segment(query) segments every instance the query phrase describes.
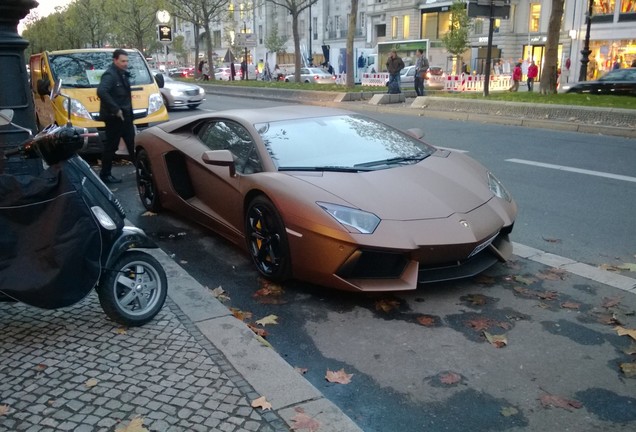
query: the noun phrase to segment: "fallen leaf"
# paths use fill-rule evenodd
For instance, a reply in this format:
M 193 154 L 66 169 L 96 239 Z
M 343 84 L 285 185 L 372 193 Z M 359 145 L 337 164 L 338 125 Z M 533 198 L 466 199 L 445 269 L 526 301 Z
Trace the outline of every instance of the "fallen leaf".
M 490 286 L 495 284 L 496 283 L 496 279 L 494 277 L 486 275 L 481 274 L 474 278 L 475 283 L 482 285 L 485 285 Z
M 90 388 L 94 387 L 98 384 L 98 380 L 94 378 L 91 378 L 85 382 L 85 386 L 88 388 Z
M 539 292 L 537 293 L 537 297 L 543 300 L 555 300 L 558 296 L 557 292 L 553 291 L 545 291 L 543 292 Z
M 353 374 L 347 374 L 342 368 L 340 371 L 335 371 L 327 370 L 325 378 L 328 382 L 344 384 L 350 384 Z
M 260 408 L 264 410 L 271 410 L 272 408 L 272 404 L 267 401 L 265 396 L 261 396 L 251 402 L 251 406 L 254 408 Z
M 211 291 L 212 295 L 220 301 L 225 302 L 230 300 L 230 298 L 227 294 L 227 293 L 221 286 L 220 286 L 212 290 Z
M 252 296 L 254 298 L 261 304 L 285 304 L 286 302 L 282 297 L 284 291 L 281 286 L 265 280 L 261 278 L 261 288 L 255 292 Z
M 470 294 L 466 296 L 467 303 L 468 302 L 473 305 L 478 306 L 485 305 L 487 302 L 487 297 L 481 294 Z
M 550 307 L 551 306 L 545 303 L 541 302 L 538 305 L 538 307 L 545 309 L 549 309 Z
M 180 260 L 180 264 L 186 264 L 189 262 L 185 260 Z
M 565 270 L 557 268 L 551 268 L 548 270 L 540 271 L 537 275 L 540 279 L 557 281 L 558 280 L 564 280 L 568 274 Z
M 535 292 L 527 288 L 517 286 L 512 289 L 517 293 L 527 297 L 533 297 L 535 294 Z
M 311 417 L 304 413 L 304 411 L 299 411 L 300 407 L 295 410 L 299 413 L 291 418 L 292 423 L 291 428 L 293 430 L 306 430 L 309 432 L 317 432 L 320 426 L 320 423 Z
M 623 363 L 619 365 L 623 373 L 626 377 L 631 378 L 636 377 L 636 363 Z
M 542 237 L 544 241 L 551 243 L 561 243 L 561 239 L 556 238 L 552 238 Z
M 448 372 L 441 375 L 440 375 L 439 379 L 441 383 L 448 385 L 453 385 L 461 381 L 461 375 L 458 374 L 453 372 Z
M 505 322 L 497 322 L 497 327 L 501 328 L 505 330 L 509 330 L 512 328 L 512 324 L 504 321 Z
M 375 302 L 375 309 L 379 311 L 388 312 L 399 307 L 401 303 L 397 300 L 382 299 Z
M 123 327 L 118 327 L 115 331 L 116 334 L 125 335 L 127 334 L 127 328 Z
M 614 328 L 616 330 L 618 335 L 620 336 L 627 335 L 631 337 L 632 339 L 636 340 L 636 329 L 628 329 L 621 326 L 618 326 Z
M 607 309 L 612 308 L 620 304 L 620 301 L 622 297 L 613 297 L 609 298 L 604 298 L 601 306 Z
M 139 417 L 136 417 L 126 426 L 122 428 L 118 428 L 117 427 L 116 432 L 150 432 L 143 425 L 143 419 Z
M 256 321 L 256 324 L 263 326 L 268 325 L 278 324 L 277 320 L 279 316 L 271 314 L 261 319 Z
M 158 214 L 156 213 L 151 211 L 147 211 L 145 212 L 140 216 L 148 217 L 151 216 L 155 216 Z
M 507 337 L 505 334 L 501 335 L 493 335 L 485 331 L 483 333 L 489 343 L 497 348 L 502 348 L 506 346 L 508 344 Z
M 619 266 L 611 264 L 602 264 L 598 266 L 598 267 L 603 270 L 613 272 L 620 272 L 624 270 L 624 269 Z
M 495 321 L 491 319 L 482 317 L 466 321 L 467 325 L 472 328 L 476 331 L 480 332 L 487 329 L 496 323 L 495 322 Z
M 630 347 L 626 348 L 623 352 L 628 355 L 636 355 L 636 344 L 634 343 L 632 343 Z
M 264 329 L 257 326 L 251 323 L 248 323 L 247 326 L 257 335 L 263 338 L 267 337 L 268 336 L 268 332 Z
M 427 315 L 423 315 L 416 318 L 416 319 L 418 323 L 424 326 L 434 326 L 435 324 L 435 317 Z
M 273 346 L 266 340 L 262 337 L 257 334 L 256 333 L 255 337 L 262 345 L 273 349 Z
M 561 308 L 572 309 L 576 309 L 577 311 L 580 307 L 580 305 L 579 303 L 566 301 L 566 302 L 561 303 Z
M 513 279 L 517 282 L 521 283 L 525 285 L 530 285 L 537 281 L 533 278 L 521 276 L 513 276 Z
M 10 410 L 9 405 L 5 405 L 0 405 L 0 416 L 3 416 L 8 414 Z
M 302 375 L 304 375 L 308 370 L 307 368 L 295 367 L 294 370 Z
M 517 414 L 518 414 L 519 411 L 514 407 L 505 407 L 500 410 L 502 416 L 507 417 L 513 416 Z
M 252 314 L 251 312 L 241 311 L 240 309 L 234 308 L 230 308 L 231 313 L 238 319 L 242 321 L 249 320 L 253 319 L 252 318 Z
M 40 372 L 41 372 L 47 369 L 48 366 L 44 364 L 39 364 L 35 366 L 35 369 Z
M 548 394 L 544 394 L 540 399 L 541 404 L 544 408 L 553 407 L 561 408 L 572 412 L 572 408 L 577 409 L 581 408 L 584 405 L 580 402 L 575 400 L 565 398 L 560 396 Z

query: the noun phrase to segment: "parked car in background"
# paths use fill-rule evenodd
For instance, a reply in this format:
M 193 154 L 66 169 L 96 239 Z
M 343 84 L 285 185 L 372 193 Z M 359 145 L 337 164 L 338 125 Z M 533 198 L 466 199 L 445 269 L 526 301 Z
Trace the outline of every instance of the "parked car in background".
M 195 73 L 195 68 L 193 67 L 181 67 L 174 70 L 170 70 L 169 75 L 170 77 L 177 78 L 190 78 L 194 77 Z
M 611 70 L 597 80 L 593 81 L 588 81 L 573 83 L 566 83 L 561 85 L 561 91 L 568 93 L 605 94 L 606 95 L 627 95 L 636 96 L 636 68 L 628 68 Z
M 424 86 L 428 89 L 443 89 L 445 84 L 446 75 L 441 66 L 431 66 L 427 74 L 427 80 Z M 401 70 L 400 77 L 402 89 L 411 89 L 414 84 L 415 72 L 416 70 L 414 65 L 408 66 Z
M 231 80 L 231 71 L 230 67 L 220 67 L 215 69 L 215 74 L 214 72 L 215 78 L 216 80 L 227 81 Z M 236 76 L 235 74 L 235 78 L 236 80 Z
M 332 75 L 319 68 L 301 68 L 300 75 L 300 82 L 306 83 L 325 84 L 335 84 L 335 76 Z M 292 74 L 285 76 L 285 82 L 295 82 L 295 76 Z
M 199 86 L 184 82 L 176 81 L 171 77 L 164 74 L 164 87 L 160 89 L 161 94 L 165 105 L 167 109 L 171 109 L 179 107 L 187 107 L 191 109 L 196 109 L 205 99 L 205 90 Z M 158 71 L 153 71 L 153 74 L 161 72 Z

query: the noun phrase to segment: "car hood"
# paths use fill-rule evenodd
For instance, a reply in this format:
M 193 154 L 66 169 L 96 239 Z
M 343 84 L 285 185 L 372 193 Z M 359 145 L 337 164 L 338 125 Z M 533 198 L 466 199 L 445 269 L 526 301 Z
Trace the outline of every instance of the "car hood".
M 452 154 L 448 157 L 432 156 L 417 164 L 382 170 L 358 173 L 326 172 L 321 174 L 296 172 L 289 174 L 326 191 L 355 207 L 373 213 L 384 220 L 413 220 L 446 218 L 455 213 L 467 213 L 482 205 L 493 197 L 488 187 L 487 170 L 477 162 L 463 155 Z
M 198 86 L 191 85 L 186 83 L 174 82 L 165 82 L 164 87 L 164 88 L 169 89 L 179 90 L 183 91 L 188 90 L 198 90 Z

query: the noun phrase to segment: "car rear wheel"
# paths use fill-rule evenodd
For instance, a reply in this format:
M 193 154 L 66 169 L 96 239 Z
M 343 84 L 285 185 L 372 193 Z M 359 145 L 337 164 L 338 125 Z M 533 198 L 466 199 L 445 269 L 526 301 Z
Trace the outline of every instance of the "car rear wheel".
M 136 174 L 136 179 L 139 196 L 144 206 L 147 210 L 155 212 L 159 211 L 161 207 L 157 190 L 153 175 L 150 159 L 146 149 L 142 149 L 137 153 Z
M 264 196 L 257 196 L 250 203 L 247 209 L 245 220 L 245 231 L 247 244 L 250 255 L 259 272 L 265 277 L 274 281 L 281 282 L 291 277 L 290 253 L 283 221 L 272 202 Z

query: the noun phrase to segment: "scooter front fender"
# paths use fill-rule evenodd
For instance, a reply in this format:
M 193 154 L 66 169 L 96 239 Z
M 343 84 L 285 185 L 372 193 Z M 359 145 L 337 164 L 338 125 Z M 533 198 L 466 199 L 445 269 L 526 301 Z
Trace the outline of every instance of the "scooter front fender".
M 105 268 L 111 268 L 114 263 L 127 251 L 131 249 L 143 249 L 158 248 L 157 244 L 147 236 L 143 230 L 137 227 L 129 225 L 125 225 L 110 249 L 108 257 L 105 264 Z

